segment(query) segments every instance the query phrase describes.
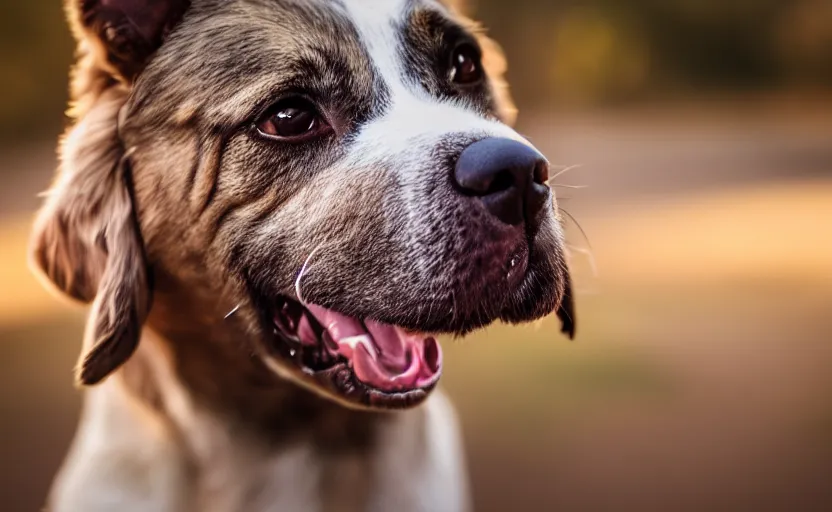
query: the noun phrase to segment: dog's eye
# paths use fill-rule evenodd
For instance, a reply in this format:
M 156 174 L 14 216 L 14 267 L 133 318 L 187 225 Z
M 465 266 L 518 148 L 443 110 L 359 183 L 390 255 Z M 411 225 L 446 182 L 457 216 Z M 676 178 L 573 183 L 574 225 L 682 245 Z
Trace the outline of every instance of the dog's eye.
M 330 128 L 314 105 L 305 99 L 293 98 L 279 102 L 268 114 L 257 123 L 257 128 L 260 133 L 268 137 L 296 141 L 302 139 L 306 139 L 322 135 L 328 132 Z
M 456 84 L 468 86 L 478 84 L 484 79 L 484 74 L 479 50 L 473 45 L 469 43 L 460 44 L 452 53 L 450 80 Z

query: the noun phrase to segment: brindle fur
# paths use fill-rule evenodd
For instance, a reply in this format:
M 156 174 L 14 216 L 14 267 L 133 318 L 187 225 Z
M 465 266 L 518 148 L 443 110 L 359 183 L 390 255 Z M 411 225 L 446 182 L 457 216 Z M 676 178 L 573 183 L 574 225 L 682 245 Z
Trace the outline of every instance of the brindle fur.
M 80 47 L 72 85 L 72 126 L 62 142 L 59 174 L 35 225 L 32 262 L 57 288 L 76 300 L 93 303 L 78 369 L 78 383 L 90 386 L 82 427 L 49 503 L 55 511 L 136 510 L 180 511 L 353 510 L 464 510 L 467 506 L 466 484 L 453 413 L 438 394 L 424 407 L 392 415 L 352 409 L 275 374 L 267 362 L 263 341 L 272 335 L 263 317 L 263 302 L 278 294 L 292 295 L 299 268 L 311 263 L 301 282 L 304 299 L 359 317 L 370 317 L 417 330 L 464 333 L 498 319 L 517 323 L 555 311 L 568 284 L 557 217 L 548 215 L 531 257 L 530 275 L 517 295 L 505 299 L 492 290 L 504 279 L 500 266 L 489 268 L 488 253 L 512 228 L 486 230 L 454 203 L 454 193 L 441 178 L 454 155 L 501 120 L 510 125 L 515 116 L 503 78 L 505 63 L 497 46 L 451 7 L 432 0 L 388 0 L 402 5 L 400 44 L 409 79 L 439 103 L 477 115 L 493 124 L 433 140 L 415 137 L 415 149 L 359 159 L 348 148 L 362 128 L 397 111 L 396 95 L 351 16 L 352 5 L 375 0 L 68 0 L 69 18 Z M 303 90 L 338 121 L 335 137 L 300 146 L 277 146 L 254 135 L 251 125 L 287 90 Z M 476 38 L 483 50 L 489 82 L 470 96 L 461 95 L 444 84 L 434 62 L 447 29 Z M 559 309 L 573 331 L 571 300 Z

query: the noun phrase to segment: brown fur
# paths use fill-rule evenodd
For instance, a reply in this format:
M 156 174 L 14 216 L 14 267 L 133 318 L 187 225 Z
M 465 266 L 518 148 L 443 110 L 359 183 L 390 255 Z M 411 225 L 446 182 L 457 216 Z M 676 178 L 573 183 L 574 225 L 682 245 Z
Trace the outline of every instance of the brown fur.
M 325 445 L 355 444 L 355 435 L 338 442 L 340 431 L 362 432 L 371 417 L 332 407 L 310 393 L 279 381 L 251 356 L 256 347 L 240 347 L 235 332 L 251 330 L 252 316 L 245 308 L 227 322 L 222 316 L 236 304 L 247 302 L 246 291 L 238 282 L 221 278 L 205 281 L 201 275 L 225 275 L 222 259 L 204 252 L 205 247 L 226 242 L 212 233 L 232 205 L 218 197 L 208 212 L 208 203 L 217 192 L 220 157 L 229 140 L 221 135 L 175 147 L 181 137 L 136 143 L 155 146 L 154 153 L 135 152 L 136 145 L 125 145 L 123 120 L 136 125 L 135 112 L 143 103 L 142 96 L 136 97 L 133 83 L 149 61 L 147 52 L 115 54 L 103 34 L 111 20 L 97 18 L 91 12 L 81 13 L 78 1 L 67 0 L 67 9 L 78 44 L 78 62 L 73 72 L 71 115 L 76 121 L 62 141 L 62 167 L 37 220 L 32 241 L 32 262 L 57 288 L 74 299 L 93 304 L 78 370 L 79 384 L 95 385 L 126 363 L 136 349 L 145 321 L 166 342 L 178 375 L 199 400 L 272 431 L 275 437 L 315 424 Z M 126 380 L 133 393 L 154 409 L 165 411 L 152 375 L 140 356 L 126 371 Z M 133 167 L 165 169 L 170 161 L 194 161 L 193 182 L 183 203 L 174 191 L 188 188 L 187 181 L 173 181 L 171 173 L 133 175 Z M 191 127 L 198 138 L 200 111 L 191 109 L 192 102 L 180 101 L 174 118 L 179 126 Z M 254 189 L 244 194 L 264 197 L 251 209 L 254 216 L 273 210 L 280 195 Z M 488 46 L 486 62 L 500 87 L 504 61 L 496 46 Z M 498 102 L 510 121 L 511 103 L 505 95 Z M 156 30 L 159 42 L 170 31 L 169 20 L 159 20 L 167 26 Z M 300 26 L 307 22 L 298 10 L 298 17 L 280 20 Z M 151 105 L 141 115 L 151 120 L 155 113 Z M 355 72 L 362 73 L 361 57 L 357 57 Z M 349 418 L 355 416 L 357 430 L 349 426 Z M 243 187 L 243 182 L 222 187 Z M 142 129 L 168 129 L 144 125 Z M 491 44 L 480 32 L 481 41 Z M 152 273 L 147 258 L 154 262 Z M 151 313 L 151 297 L 156 301 Z
M 32 250 L 34 261 L 57 287 L 75 299 L 86 302 L 94 301 L 85 337 L 84 350 L 78 369 L 78 381 L 88 385 L 98 383 L 127 360 L 137 347 L 142 326 L 149 312 L 151 290 L 141 237 L 137 228 L 130 190 L 130 173 L 118 135 L 118 124 L 114 122 L 123 104 L 125 93 L 119 86 L 115 86 L 100 95 L 92 108 L 65 139 L 62 165 L 63 171 L 37 221 Z
M 486 257 L 514 228 L 501 225 L 491 230 L 470 215 L 453 190 L 440 189 L 442 166 L 425 164 L 424 182 L 413 188 L 418 204 L 405 204 L 398 193 L 393 161 L 365 162 L 345 168 L 342 137 L 315 142 L 314 150 L 270 145 L 252 134 L 251 126 L 276 99 L 273 91 L 300 86 L 318 93 L 324 109 L 339 110 L 342 134 L 385 114 L 390 94 L 354 28 L 332 2 L 308 0 L 150 1 L 147 13 L 137 10 L 140 0 L 68 0 L 68 11 L 78 43 L 78 62 L 73 73 L 71 127 L 62 141 L 60 171 L 35 225 L 31 251 L 32 264 L 65 295 L 92 305 L 77 375 L 80 385 L 96 385 L 115 373 L 114 386 L 122 386 L 184 451 L 193 486 L 207 485 L 214 461 L 203 460 L 189 441 L 177 387 L 184 389 L 194 409 L 242 439 L 255 439 L 252 450 L 309 443 L 318 455 L 340 460 L 356 477 L 348 487 L 360 490 L 357 503 L 367 500 L 368 478 L 362 472 L 381 439 L 401 418 L 345 408 L 327 388 L 303 376 L 287 381 L 264 362 L 273 332 L 263 321 L 264 297 L 293 293 L 297 272 L 313 254 L 317 255 L 303 281 L 304 297 L 350 315 L 426 331 L 466 332 L 499 319 L 520 323 L 557 309 L 568 278 L 553 214 L 545 219 L 545 230 L 530 251 L 536 266 L 517 296 L 491 301 L 506 275 L 498 264 L 483 272 L 467 260 Z M 514 122 L 515 112 L 503 77 L 506 67 L 501 51 L 477 25 L 457 14 L 442 13 L 480 41 L 488 82 L 466 102 L 484 118 Z M 429 156 L 443 163 L 472 140 L 460 135 L 442 141 Z M 415 225 L 405 224 L 409 207 L 426 210 Z M 419 440 L 431 434 L 419 426 L 403 430 Z M 424 390 L 405 406 L 423 401 L 429 392 Z M 209 502 L 215 489 L 196 493 Z M 425 421 L 414 411 L 408 422 Z M 441 229 L 446 220 L 459 230 Z M 412 240 L 432 240 L 412 248 Z M 385 205 L 385 216 L 371 205 Z

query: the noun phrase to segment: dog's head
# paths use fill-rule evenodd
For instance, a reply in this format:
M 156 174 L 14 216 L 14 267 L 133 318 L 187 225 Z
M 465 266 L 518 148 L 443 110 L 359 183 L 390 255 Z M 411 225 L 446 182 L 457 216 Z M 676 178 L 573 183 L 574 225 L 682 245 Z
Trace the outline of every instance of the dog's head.
M 426 0 L 71 0 L 69 9 L 81 47 L 74 89 L 78 121 L 65 139 L 61 172 L 36 226 L 33 261 L 68 295 L 94 304 L 79 376 L 83 384 L 97 383 L 125 362 L 135 349 L 144 322 L 173 341 L 184 336 L 220 339 L 284 377 L 351 406 L 402 407 L 419 403 L 436 384 L 443 363 L 436 333 L 463 334 L 499 320 L 518 324 L 559 311 L 570 335 L 574 327 L 562 234 L 545 158 L 511 127 L 513 111 L 502 76 L 504 63 L 497 47 L 446 2 Z

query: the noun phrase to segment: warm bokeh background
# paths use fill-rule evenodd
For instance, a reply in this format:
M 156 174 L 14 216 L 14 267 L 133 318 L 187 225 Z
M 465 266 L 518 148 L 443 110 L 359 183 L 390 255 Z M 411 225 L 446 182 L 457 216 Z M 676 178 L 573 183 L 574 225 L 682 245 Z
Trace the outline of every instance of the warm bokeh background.
M 709 510 L 832 510 L 832 107 L 832 2 L 823 0 L 482 0 L 470 3 L 505 46 L 512 66 L 511 78 L 521 110 L 520 126 L 558 165 L 581 165 L 558 178 L 558 183 L 589 186 L 583 189 L 561 188 L 562 205 L 584 226 L 589 244 L 578 229 L 570 228 L 579 293 L 579 340 L 571 344 L 560 336 L 554 320 L 521 329 L 496 328 L 458 344 L 447 343 L 446 387 L 458 406 L 464 425 L 478 511 Z M 26 270 L 24 256 L 28 225 L 55 166 L 54 142 L 63 125 L 66 79 L 72 47 L 57 0 L 3 1 L 0 11 L 0 417 L 0 511 L 37 511 L 70 440 L 81 403 L 71 379 L 84 314 L 48 297 Z

